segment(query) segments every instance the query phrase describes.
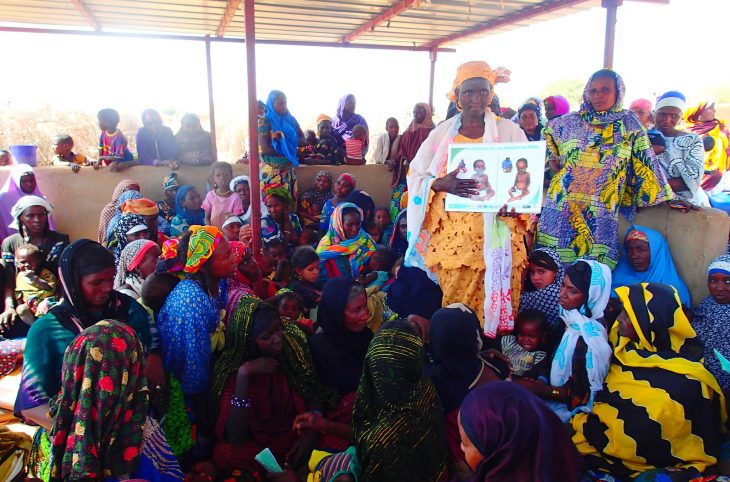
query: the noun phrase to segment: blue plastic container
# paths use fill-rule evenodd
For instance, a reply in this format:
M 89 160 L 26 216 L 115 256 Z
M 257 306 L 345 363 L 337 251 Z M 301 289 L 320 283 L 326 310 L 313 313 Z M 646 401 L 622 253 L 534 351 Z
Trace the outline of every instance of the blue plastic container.
M 27 164 L 34 167 L 37 165 L 37 145 L 10 145 L 9 148 L 12 156 L 17 164 Z

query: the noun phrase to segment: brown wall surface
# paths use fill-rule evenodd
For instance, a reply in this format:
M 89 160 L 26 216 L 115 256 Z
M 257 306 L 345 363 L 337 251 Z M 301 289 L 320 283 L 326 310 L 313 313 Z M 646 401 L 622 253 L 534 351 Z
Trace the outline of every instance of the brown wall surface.
M 111 193 L 121 179 L 133 179 L 139 182 L 144 196 L 157 201 L 163 197 L 161 183 L 163 176 L 170 172 L 165 168 L 135 166 L 121 173 L 112 173 L 107 170 L 94 171 L 90 168 L 83 168 L 76 174 L 66 167 L 40 167 L 35 169 L 40 189 L 56 208 L 54 214 L 59 231 L 69 234 L 74 240 L 85 236 L 95 240 L 100 211 L 111 199 Z M 657 229 L 667 240 L 679 273 L 688 285 L 695 305 L 707 295 L 706 280 L 706 268 L 713 258 L 725 252 L 730 228 L 730 219 L 724 212 L 709 208 L 702 211 L 683 214 L 662 206 L 643 210 L 637 214 L 633 223 Z M 391 197 L 390 174 L 384 165 L 366 165 L 362 166 L 302 166 L 297 169 L 299 191 L 303 192 L 312 186 L 314 176 L 321 168 L 331 172 L 334 178 L 343 172 L 349 172 L 356 177 L 358 188 L 367 191 L 374 199 L 377 206 L 387 206 Z M 195 184 L 203 193 L 210 167 L 186 167 L 178 171 L 182 184 Z M 234 165 L 234 175 L 248 173 L 248 166 Z M 8 175 L 8 168 L 3 166 L 0 170 L 0 186 L 4 183 Z M 622 218 L 619 238 L 623 239 L 628 223 Z

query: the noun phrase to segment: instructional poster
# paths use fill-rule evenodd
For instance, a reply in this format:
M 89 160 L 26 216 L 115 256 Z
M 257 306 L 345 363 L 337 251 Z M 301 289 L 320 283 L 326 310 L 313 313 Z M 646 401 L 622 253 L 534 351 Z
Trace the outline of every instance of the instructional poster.
M 511 212 L 513 207 L 517 213 L 537 213 L 541 212 L 546 149 L 546 143 L 542 141 L 532 142 L 480 144 L 453 144 L 449 146 L 447 172 L 452 172 L 458 168 L 457 177 L 461 179 L 473 179 L 478 181 L 478 193 L 467 198 L 451 194 L 446 195 L 446 211 L 481 212 L 498 212 L 505 204 Z

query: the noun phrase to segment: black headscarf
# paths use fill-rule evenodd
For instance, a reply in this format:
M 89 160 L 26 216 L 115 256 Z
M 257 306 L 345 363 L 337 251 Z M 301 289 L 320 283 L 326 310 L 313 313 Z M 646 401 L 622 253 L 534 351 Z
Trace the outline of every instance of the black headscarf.
M 372 332 L 368 328 L 359 333 L 350 332 L 344 325 L 344 314 L 350 290 L 355 284 L 354 280 L 347 278 L 335 278 L 327 281 L 323 289 L 322 296 L 318 311 L 317 320 L 322 331 L 315 334 L 311 340 L 311 349 L 316 368 L 320 376 L 322 383 L 338 390 L 343 394 L 352 392 L 357 388 L 361 375 L 365 357 L 369 344 L 373 336 Z
M 583 293 L 585 312 L 586 316 L 591 317 L 591 311 L 588 305 L 589 294 L 592 272 L 591 266 L 581 260 L 579 260 L 574 263 L 565 269 L 565 276 L 567 276 L 572 284 Z
M 401 317 L 406 318 L 412 314 L 418 315 L 428 319 L 441 307 L 443 294 L 439 286 L 431 280 L 423 270 L 413 267 L 402 266 L 399 270 L 396 279 L 391 285 L 387 298 L 388 307 Z
M 480 341 L 480 324 L 476 314 L 465 306 L 459 304 L 437 310 L 430 321 L 428 350 L 432 361 L 426 368 L 426 373 L 431 379 L 435 386 L 445 411 L 447 414 L 460 406 L 464 398 L 469 391 L 469 387 L 479 374 L 482 367 L 482 363 L 478 356 Z
M 113 290 L 107 303 L 100 313 L 91 313 L 86 308 L 80 285 L 80 281 L 83 276 L 97 273 L 115 266 L 114 256 L 99 243 L 86 239 L 80 239 L 66 247 L 60 257 L 58 273 L 63 289 L 63 301 L 51 309 L 50 313 L 56 317 L 63 327 L 76 334 L 104 319 L 113 319 L 129 324 L 129 309 L 133 299 L 128 296 Z
M 363 216 L 362 225 L 365 226 L 371 221 L 375 213 L 375 205 L 373 199 L 367 192 L 360 190 L 355 190 L 346 197 L 344 201 L 354 204 L 360 208 L 363 212 Z

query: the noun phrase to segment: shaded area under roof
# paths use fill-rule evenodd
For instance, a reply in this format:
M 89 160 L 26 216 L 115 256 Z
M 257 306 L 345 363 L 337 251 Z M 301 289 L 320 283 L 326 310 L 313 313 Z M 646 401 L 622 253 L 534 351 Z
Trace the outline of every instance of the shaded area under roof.
M 288 0 L 255 0 L 255 26 L 257 43 L 278 43 L 326 46 L 378 47 L 421 50 L 453 46 L 475 35 L 499 32 L 601 5 L 598 0 Z M 3 0 L 0 4 L 0 27 L 40 29 L 58 29 L 108 33 L 151 34 L 175 37 L 203 37 L 209 34 L 212 39 L 243 41 L 245 32 L 242 0 Z

